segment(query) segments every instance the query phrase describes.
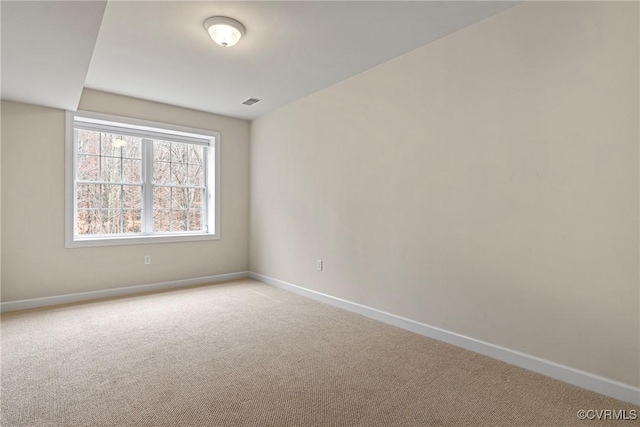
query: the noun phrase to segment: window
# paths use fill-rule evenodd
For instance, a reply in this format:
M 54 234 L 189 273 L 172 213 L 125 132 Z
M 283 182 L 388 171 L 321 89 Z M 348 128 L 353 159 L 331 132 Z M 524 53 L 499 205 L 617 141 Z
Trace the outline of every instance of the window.
M 67 112 L 67 247 L 92 246 L 213 239 L 219 238 L 219 193 L 218 188 L 219 134 L 215 132 L 85 112 Z

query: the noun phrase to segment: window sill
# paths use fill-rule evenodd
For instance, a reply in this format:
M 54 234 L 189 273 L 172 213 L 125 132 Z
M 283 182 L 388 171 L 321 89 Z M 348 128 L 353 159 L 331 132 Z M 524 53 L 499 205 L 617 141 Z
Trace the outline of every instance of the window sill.
M 220 240 L 219 235 L 211 234 L 175 234 L 171 235 L 156 235 L 152 236 L 148 235 L 139 236 L 117 237 L 106 237 L 78 238 L 66 239 L 65 248 L 99 247 L 108 246 L 120 246 L 140 244 L 174 243 L 179 242 L 192 242 L 199 241 Z

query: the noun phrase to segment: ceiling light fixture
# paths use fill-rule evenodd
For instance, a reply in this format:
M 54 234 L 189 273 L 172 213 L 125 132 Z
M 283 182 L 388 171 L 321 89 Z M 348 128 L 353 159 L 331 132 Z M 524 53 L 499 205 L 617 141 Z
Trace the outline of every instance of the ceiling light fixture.
M 231 18 L 220 16 L 216 16 L 207 19 L 203 24 L 214 42 L 224 47 L 234 46 L 246 32 L 245 27 L 239 22 Z

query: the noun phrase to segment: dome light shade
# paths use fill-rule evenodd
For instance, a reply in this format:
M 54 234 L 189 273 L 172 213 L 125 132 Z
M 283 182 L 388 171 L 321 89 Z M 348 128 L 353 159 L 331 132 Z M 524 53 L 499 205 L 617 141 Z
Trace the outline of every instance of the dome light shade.
M 245 27 L 239 22 L 231 18 L 219 16 L 209 18 L 205 21 L 204 25 L 214 42 L 224 47 L 229 47 L 235 45 L 246 32 Z

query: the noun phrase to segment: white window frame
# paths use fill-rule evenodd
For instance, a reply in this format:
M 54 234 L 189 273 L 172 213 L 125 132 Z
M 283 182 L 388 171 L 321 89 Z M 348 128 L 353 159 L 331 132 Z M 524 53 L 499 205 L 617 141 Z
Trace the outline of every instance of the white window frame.
M 220 239 L 220 132 L 207 130 L 99 113 L 84 111 L 66 111 L 65 144 L 65 248 L 71 248 L 178 242 L 184 242 Z M 87 237 L 75 235 L 76 203 L 76 187 L 75 176 L 77 152 L 74 139 L 75 117 L 102 122 L 112 122 L 122 128 L 129 128 L 134 132 L 140 134 L 147 132 L 157 137 L 157 132 L 162 132 L 167 135 L 164 140 L 187 141 L 193 136 L 206 137 L 209 141 L 209 157 L 207 161 L 206 175 L 207 191 L 207 230 L 202 232 L 123 235 L 113 236 L 104 235 Z M 143 209 L 143 215 L 149 220 L 151 214 L 148 203 Z M 152 185 L 149 181 L 149 170 L 142 170 L 146 177 L 144 185 Z

